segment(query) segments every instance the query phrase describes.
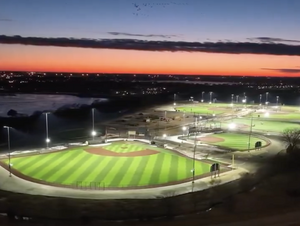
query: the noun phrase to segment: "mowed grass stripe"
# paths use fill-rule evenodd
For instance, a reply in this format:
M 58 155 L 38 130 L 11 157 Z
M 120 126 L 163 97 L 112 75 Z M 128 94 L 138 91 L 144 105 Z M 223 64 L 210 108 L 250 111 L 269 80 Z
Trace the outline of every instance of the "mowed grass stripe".
M 121 167 L 119 167 L 118 171 L 114 171 L 114 175 L 109 175 L 111 176 L 111 180 L 109 186 L 116 187 L 120 186 L 122 184 L 123 178 L 126 178 L 127 173 L 128 175 L 128 170 L 131 165 L 134 158 L 133 158 L 127 157 L 129 158 L 123 158 L 121 159 L 126 159 L 120 164 L 122 164 Z M 105 177 L 105 181 L 107 181 L 106 179 Z
M 102 159 L 101 164 L 98 164 L 98 165 L 95 169 L 94 171 L 96 172 L 94 173 L 92 178 L 91 179 L 92 182 L 96 182 L 100 183 L 102 181 L 98 181 L 97 176 L 98 178 L 98 174 L 104 169 L 102 168 L 105 168 L 109 161 L 110 161 L 111 157 L 101 157 Z
M 57 157 L 57 161 L 52 162 L 48 164 L 39 172 L 36 172 L 38 173 L 32 175 L 33 177 L 41 179 L 46 180 L 53 174 L 57 171 L 59 171 L 61 168 L 63 166 L 74 158 L 74 153 L 76 156 L 76 152 L 70 152 L 70 151 L 65 154 L 65 155 Z
M 104 164 L 102 163 L 105 163 L 105 159 L 107 159 L 107 157 L 103 156 L 95 156 L 97 162 L 95 163 L 97 164 L 93 164 L 94 166 L 93 170 L 92 168 L 91 171 L 93 173 L 91 173 L 87 176 L 85 180 L 88 181 L 93 182 L 97 182 L 95 181 L 94 181 L 95 175 L 97 175 L 99 171 L 95 170 L 100 166 Z
M 88 181 L 87 179 L 92 173 L 92 175 L 96 173 L 94 170 L 98 165 L 99 163 L 99 161 L 101 161 L 99 157 L 97 156 L 92 156 L 94 157 L 88 160 L 88 165 L 82 170 L 81 174 L 77 176 L 77 180 L 79 181 L 83 181 L 88 183 L 93 182 L 95 181 Z
M 88 154 L 88 159 L 87 157 L 83 163 L 81 160 L 81 165 L 71 174 L 69 174 L 69 175 L 64 182 L 66 184 L 73 184 L 77 182 L 83 182 L 81 175 L 85 173 L 85 172 L 95 160 L 97 158 L 95 158 L 96 156 L 92 154 Z
M 128 158 L 117 158 L 117 159 L 114 166 L 111 169 L 109 173 L 105 176 L 104 180 L 107 184 L 107 186 L 112 187 L 118 187 L 121 180 L 124 175 L 126 175 L 126 169 L 122 171 L 121 170 L 122 167 Z M 115 183 L 112 182 L 115 181 Z
M 131 162 L 130 163 L 129 167 L 127 168 L 126 173 L 123 177 L 120 182 L 120 186 L 130 185 L 130 182 L 136 171 L 136 168 L 139 163 L 143 157 L 136 157 L 132 158 L 129 158 Z
M 107 187 L 107 185 L 108 185 L 104 179 L 108 173 L 109 173 L 112 167 L 114 167 L 115 161 L 116 163 L 116 158 L 114 157 L 105 157 L 109 159 L 108 163 L 104 166 L 103 167 L 102 169 L 98 174 L 95 180 L 93 181 L 101 183 L 101 185 Z
M 178 157 L 178 164 L 177 173 L 177 177 L 179 180 L 187 178 L 186 177 L 186 166 L 187 158 L 179 157 Z
M 20 171 L 22 172 L 23 170 L 27 168 L 35 162 L 37 162 L 41 160 L 47 156 L 45 155 L 39 155 L 37 156 L 25 157 L 21 157 L 19 161 L 18 162 L 12 161 L 10 162 L 12 163 L 14 168 L 16 168 Z
M 138 184 L 138 186 L 142 186 L 149 185 L 149 182 L 152 175 L 153 169 L 154 171 L 155 164 L 157 160 L 157 158 L 162 154 L 155 154 L 157 155 L 153 155 L 149 156 L 149 161 L 148 161 L 144 171 L 143 173 L 143 177 L 140 180 Z
M 169 167 L 168 176 L 168 180 L 171 181 L 175 181 L 179 180 L 178 175 L 177 169 L 179 168 L 178 165 L 178 163 L 179 157 L 172 155 L 171 158 L 171 163 Z
M 186 158 L 187 162 L 186 160 L 186 170 L 185 168 L 186 172 L 185 178 L 191 178 L 192 176 L 192 172 L 191 171 L 193 167 L 193 161 L 190 159 Z
M 73 160 L 64 167 L 64 170 L 58 171 L 48 179 L 50 180 L 48 181 L 58 183 L 63 183 L 79 166 L 89 158 L 89 154 L 88 154 L 84 151 L 81 152 L 81 153 L 76 156 Z
M 59 153 L 60 155 L 55 154 L 45 155 L 44 154 L 44 158 L 38 161 L 37 161 L 31 165 L 26 169 L 22 170 L 22 174 L 28 175 L 32 175 L 35 173 L 33 172 L 38 172 L 42 170 L 47 164 L 51 163 L 51 162 L 56 160 L 57 156 L 61 156 L 64 154 L 60 153 Z
M 138 186 L 138 184 L 143 175 L 143 173 L 149 159 L 150 158 L 144 157 L 138 159 L 141 159 L 138 161 L 133 161 L 133 163 L 136 167 L 135 171 L 129 183 L 130 186 Z
M 162 166 L 161 169 L 160 173 L 158 175 L 158 179 L 159 183 L 165 183 L 169 181 L 169 171 L 171 163 L 172 155 L 165 154 L 164 157 L 164 161 Z
M 154 185 L 159 183 L 159 177 L 163 164 L 165 157 L 166 154 L 160 154 L 156 161 L 155 166 L 153 170 L 152 175 L 150 179 L 149 184 L 153 184 Z

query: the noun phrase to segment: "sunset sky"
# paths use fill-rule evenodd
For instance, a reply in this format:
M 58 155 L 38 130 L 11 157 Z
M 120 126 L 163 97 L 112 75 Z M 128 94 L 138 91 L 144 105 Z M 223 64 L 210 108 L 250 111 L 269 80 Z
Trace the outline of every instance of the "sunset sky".
M 221 75 L 286 76 L 300 76 L 300 0 L 139 0 L 90 0 L 86 1 L 78 0 L 8 0 L 0 2 L 0 70 L 53 71 L 71 72 L 128 73 L 187 74 Z

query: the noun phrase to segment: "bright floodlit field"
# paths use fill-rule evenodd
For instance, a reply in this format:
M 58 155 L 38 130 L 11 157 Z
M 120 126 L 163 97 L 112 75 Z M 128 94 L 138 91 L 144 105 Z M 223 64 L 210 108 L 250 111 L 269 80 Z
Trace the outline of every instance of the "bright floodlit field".
M 228 133 L 219 133 L 221 134 L 217 134 L 209 135 L 204 138 L 202 142 L 214 145 L 221 147 L 223 147 L 241 151 L 248 150 L 248 146 L 249 136 L 248 134 Z M 262 146 L 266 145 L 268 143 L 266 141 L 252 135 L 250 141 L 250 149 L 254 149 L 255 148 L 255 144 L 258 140 L 262 142 Z M 201 142 L 201 137 L 200 140 Z
M 190 104 L 176 107 L 176 111 L 177 110 L 184 112 L 194 113 L 201 114 L 221 114 L 225 112 L 232 111 L 232 107 L 227 103 L 215 103 L 211 104 L 205 103 L 202 103 L 198 104 Z
M 266 117 L 265 114 L 267 114 L 263 112 L 259 113 L 253 113 L 253 117 L 258 117 L 259 115 L 261 119 L 275 119 L 288 121 L 289 120 L 300 120 L 300 112 L 291 112 L 285 111 L 287 112 L 281 111 L 277 111 L 279 112 L 273 111 L 268 111 L 268 115 Z
M 276 132 L 280 133 L 284 131 L 285 129 L 300 128 L 300 125 L 296 123 L 288 122 L 277 121 L 267 120 L 260 118 L 254 117 L 252 123 L 253 127 L 253 131 L 270 132 Z M 222 123 L 222 128 L 229 128 L 230 124 L 234 123 L 236 125 L 236 129 L 241 129 L 245 131 L 250 130 L 251 120 L 251 118 L 239 118 L 228 121 L 224 123 Z
M 193 160 L 188 158 L 183 157 L 171 151 L 146 144 L 138 142 L 117 142 L 99 147 L 80 147 L 53 153 L 44 154 L 22 157 L 11 158 L 12 168 L 23 175 L 29 180 L 32 178 L 41 182 L 47 182 L 59 185 L 72 185 L 91 186 L 111 188 L 133 187 L 140 186 L 156 186 L 168 183 L 184 180 L 192 177 Z M 195 175 L 198 176 L 209 172 L 210 168 L 210 164 L 199 161 L 195 161 Z M 8 160 L 2 160 L 2 164 L 8 164 Z

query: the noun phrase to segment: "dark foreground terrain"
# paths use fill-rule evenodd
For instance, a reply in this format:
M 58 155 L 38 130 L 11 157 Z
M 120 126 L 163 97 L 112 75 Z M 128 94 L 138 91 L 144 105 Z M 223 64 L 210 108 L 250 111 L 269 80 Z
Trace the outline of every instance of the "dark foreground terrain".
M 295 162 L 283 155 L 276 157 L 260 169 L 254 175 L 247 174 L 239 181 L 234 182 L 208 190 L 175 197 L 171 194 L 165 194 L 165 199 L 160 198 L 153 200 L 80 200 L 60 198 L 60 199 L 48 197 L 30 196 L 5 192 L 0 192 L 0 212 L 4 213 L 8 213 L 9 217 L 0 219 L 1 225 L 97 225 L 173 225 L 208 225 L 213 224 L 258 219 L 268 216 L 270 220 L 266 221 L 252 223 L 252 225 L 275 225 L 272 219 L 278 218 L 282 215 L 299 210 L 300 206 L 300 171 L 298 166 L 291 167 Z M 32 218 L 32 220 L 25 222 L 14 220 L 16 216 L 20 217 L 23 216 Z M 125 221 L 114 221 L 123 219 Z M 279 225 L 290 225 L 283 223 Z M 294 225 L 298 225 L 293 220 Z

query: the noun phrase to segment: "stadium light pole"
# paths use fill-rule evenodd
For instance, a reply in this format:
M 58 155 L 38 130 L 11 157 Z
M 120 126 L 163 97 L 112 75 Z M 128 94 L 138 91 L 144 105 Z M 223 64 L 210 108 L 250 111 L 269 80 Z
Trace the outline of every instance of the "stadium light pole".
M 231 94 L 231 102 L 233 105 L 234 101 L 234 94 Z
M 176 106 L 176 94 L 174 94 L 173 105 Z
M 259 97 L 259 103 L 261 106 L 262 102 L 262 94 L 260 94 Z
M 93 141 L 94 139 L 94 138 L 96 135 L 95 127 L 94 112 L 94 108 L 92 108 L 92 132 L 91 133 Z
M 236 95 L 236 103 L 240 102 L 239 101 L 239 95 Z
M 279 105 L 279 96 L 276 96 L 276 103 L 278 107 Z
M 48 114 L 51 114 L 48 112 L 45 113 L 45 117 L 46 131 L 46 147 L 48 150 L 50 141 L 49 135 L 49 131 L 48 118 Z
M 197 142 L 196 137 L 197 139 L 197 133 L 195 133 L 194 140 L 194 148 L 193 157 L 193 161 L 192 176 L 192 184 L 194 184 L 195 180 L 195 155 L 197 146 Z
M 268 98 L 269 92 L 266 92 L 266 105 L 268 105 Z
M 203 91 L 202 90 L 202 94 L 201 99 L 202 97 L 201 102 L 204 102 L 204 96 L 205 92 Z
M 213 92 L 210 92 L 210 103 L 209 101 L 210 105 L 212 102 L 212 96 Z
M 8 162 L 9 170 L 9 177 L 11 177 L 11 152 L 10 137 L 10 127 L 6 126 L 3 127 L 7 129 L 7 142 L 8 150 L 8 154 L 9 164 Z

